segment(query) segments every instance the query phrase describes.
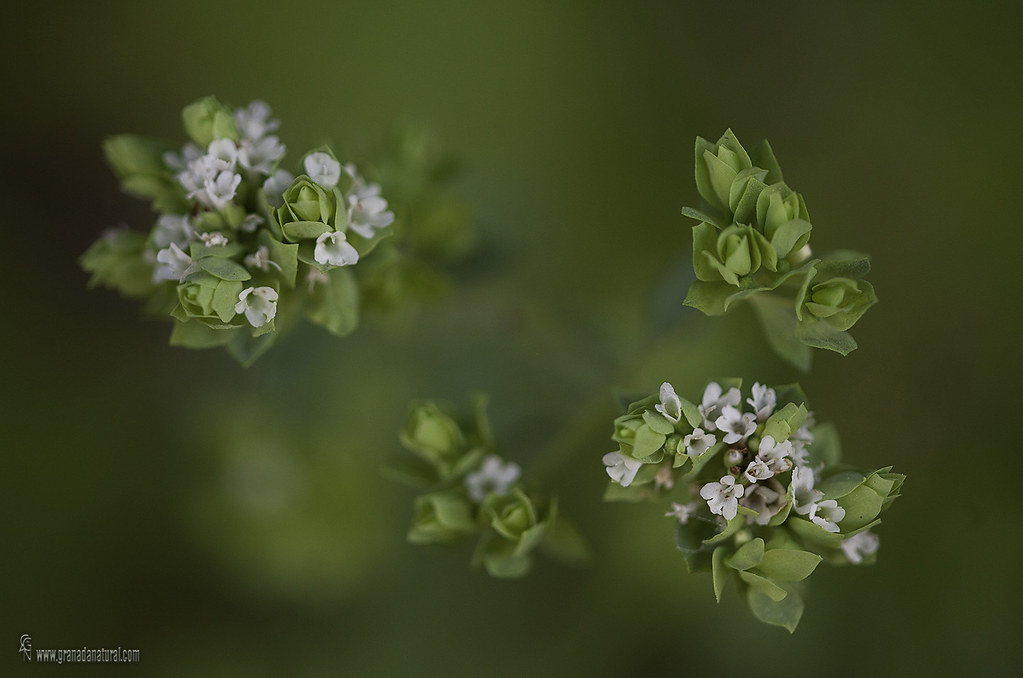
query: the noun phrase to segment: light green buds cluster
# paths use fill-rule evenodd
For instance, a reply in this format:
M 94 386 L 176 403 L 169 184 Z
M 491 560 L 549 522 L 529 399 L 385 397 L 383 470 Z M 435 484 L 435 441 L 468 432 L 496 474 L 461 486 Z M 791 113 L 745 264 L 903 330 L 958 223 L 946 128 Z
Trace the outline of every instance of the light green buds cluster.
M 583 551 L 577 532 L 558 513 L 556 499 L 548 500 L 528 491 L 520 481 L 521 471 L 516 463 L 504 461 L 490 431 L 483 398 L 478 398 L 471 417 L 456 417 L 432 402 L 419 403 L 412 407 L 399 440 L 413 456 L 395 459 L 387 469 L 395 479 L 426 491 L 414 500 L 414 512 L 407 539 L 414 544 L 449 544 L 472 536 L 478 540 L 472 562 L 495 577 L 514 578 L 526 575 L 532 567 L 533 555 L 538 549 L 570 559 Z
M 704 204 L 701 209 L 683 208 L 683 214 L 699 221 L 693 230 L 693 267 L 697 279 L 690 287 L 685 303 L 710 315 L 722 315 L 738 302 L 751 299 L 772 346 L 783 358 L 808 371 L 811 358 L 808 347 L 830 349 L 844 355 L 857 347 L 847 331 L 876 299 L 871 286 L 860 278 L 869 271 L 869 258 L 855 253 L 841 252 L 813 259 L 809 243 L 812 227 L 804 199 L 783 181 L 780 165 L 766 139 L 747 151 L 729 129 L 716 144 L 698 137 L 696 143 L 695 173 L 697 188 Z M 834 269 L 844 268 L 855 274 L 847 276 L 853 288 L 843 295 L 833 291 L 842 286 Z
M 733 584 L 743 593 L 753 614 L 765 622 L 794 630 L 803 612 L 801 584 L 823 560 L 840 564 L 873 563 L 880 540 L 870 531 L 881 523 L 879 516 L 898 496 L 905 477 L 886 468 L 866 473 L 839 464 L 840 449 L 837 434 L 831 425 L 816 425 L 798 385 L 775 388 L 756 383 L 744 400 L 739 379 L 708 383 L 699 405 L 678 397 L 670 383 L 663 383 L 659 393 L 635 402 L 615 422 L 613 438 L 620 448 L 602 458 L 611 482 L 604 499 L 665 502 L 668 516 L 676 519 L 676 542 L 691 572 L 711 570 L 715 595 L 719 600 L 726 587 Z
M 414 231 L 400 228 L 378 184 L 367 181 L 351 163 L 342 163 L 331 148 L 324 146 L 307 152 L 289 172 L 283 166 L 286 149 L 275 133 L 280 124 L 261 100 L 235 110 L 208 96 L 186 107 L 182 113 L 183 127 L 191 140 L 180 148 L 132 135 L 113 136 L 104 143 L 105 156 L 128 194 L 151 200 L 158 217 L 146 235 L 122 230 L 103 235 L 81 258 L 82 267 L 92 275 L 89 285 L 105 285 L 134 298 L 148 299 L 146 309 L 175 319 L 170 344 L 194 348 L 225 346 L 242 364 L 249 364 L 270 347 L 283 327 L 302 317 L 341 337 L 357 328 L 362 307 L 379 299 L 381 284 L 390 285 L 389 307 L 421 282 L 409 274 L 426 266 L 414 250 Z M 418 195 L 405 195 L 402 203 L 416 208 L 424 225 L 435 211 L 420 205 L 431 181 L 420 180 Z M 386 159 L 381 165 L 397 180 L 423 168 L 401 168 Z M 383 242 L 380 263 L 356 266 Z M 406 237 L 383 241 L 400 229 Z M 395 280 L 408 282 L 396 289 Z

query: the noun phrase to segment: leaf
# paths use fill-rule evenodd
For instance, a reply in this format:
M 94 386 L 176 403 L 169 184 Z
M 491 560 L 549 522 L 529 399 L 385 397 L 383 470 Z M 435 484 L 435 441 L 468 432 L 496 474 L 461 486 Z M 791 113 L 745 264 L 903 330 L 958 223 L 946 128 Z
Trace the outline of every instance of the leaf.
M 841 445 L 837 430 L 833 424 L 827 423 L 813 427 L 814 441 L 808 447 L 811 466 L 822 464 L 828 467 L 838 464 L 841 458 Z
M 252 333 L 243 331 L 235 332 L 231 340 L 226 346 L 229 353 L 244 367 L 248 367 L 272 347 L 279 333 L 273 331 L 273 320 Z
M 242 290 L 242 283 L 235 281 L 222 281 L 215 289 L 212 302 L 212 308 L 223 322 L 228 322 L 236 315 L 235 308 L 239 300 L 239 296 Z
M 788 594 L 787 590 L 769 579 L 749 571 L 739 571 L 738 573 L 741 579 L 750 585 L 751 589 L 755 589 L 767 596 L 773 601 L 777 602 L 785 598 Z
M 713 587 L 716 601 L 720 603 L 721 597 L 728 580 L 730 573 L 724 562 L 726 552 L 726 548 L 716 548 L 712 554 L 712 571 Z
M 654 429 L 645 423 L 637 428 L 634 439 L 632 456 L 638 459 L 644 459 L 653 455 L 662 449 L 665 442 L 666 436 L 653 430 Z
M 824 493 L 823 500 L 836 499 L 844 497 L 861 485 L 866 479 L 863 474 L 853 471 L 845 471 L 833 475 L 823 480 L 817 488 Z
M 875 519 L 879 514 L 888 493 L 881 494 L 865 483 L 843 497 L 840 506 L 845 509 L 846 515 L 839 523 L 839 527 L 844 531 L 854 530 Z
M 790 581 L 801 581 L 810 575 L 822 560 L 820 555 L 807 551 L 791 549 L 772 549 L 763 554 L 763 559 L 756 567 L 757 572 L 768 579 L 785 582 Z
M 782 600 L 778 601 L 751 587 L 747 593 L 747 602 L 753 615 L 759 620 L 768 624 L 786 628 L 790 633 L 794 632 L 803 614 L 804 604 L 800 595 L 795 591 L 790 591 Z
M 381 468 L 381 473 L 390 480 L 414 487 L 425 489 L 437 483 L 438 479 L 435 471 L 431 465 L 417 457 L 409 455 L 400 455 L 388 460 Z
M 725 528 L 719 533 L 705 540 L 703 544 L 712 545 L 720 543 L 731 537 L 746 524 L 746 516 L 756 516 L 757 512 L 739 504 L 737 513 L 732 519 L 727 522 Z
M 768 343 L 778 356 L 804 373 L 809 373 L 812 362 L 812 350 L 796 336 L 797 319 L 792 301 L 773 294 L 760 294 L 750 300 L 758 318 Z
M 722 229 L 725 225 L 719 217 L 710 214 L 691 207 L 683 207 L 681 211 L 682 215 L 699 221 L 708 223 L 718 227 Z
M 850 334 L 833 328 L 825 322 L 814 319 L 805 319 L 796 324 L 795 334 L 799 341 L 808 346 L 834 351 L 844 356 L 857 348 L 857 344 Z
M 657 434 L 665 436 L 675 433 L 674 425 L 658 412 L 647 410 L 642 415 L 644 421 L 651 430 Z
M 197 349 L 204 349 L 224 345 L 232 339 L 233 330 L 215 330 L 196 320 L 175 321 L 171 334 L 169 342 L 171 346 L 183 347 Z
M 251 275 L 245 267 L 231 260 L 212 256 L 195 259 L 195 263 L 212 275 L 222 280 L 233 281 L 245 281 L 250 279 Z
M 819 277 L 824 280 L 836 277 L 855 278 L 861 278 L 871 271 L 870 256 L 866 254 L 847 250 L 842 250 L 823 255 L 820 262 L 817 266 Z
M 763 538 L 756 538 L 740 546 L 727 562 L 728 566 L 736 570 L 747 570 L 759 565 L 765 554 L 765 544 Z
M 329 281 L 316 286 L 312 295 L 307 315 L 310 321 L 322 326 L 335 335 L 341 337 L 348 335 L 357 328 L 359 317 L 359 309 L 358 286 L 353 273 L 347 268 L 338 268 L 329 273 Z
M 292 241 L 302 239 L 315 239 L 324 233 L 331 231 L 331 227 L 326 224 L 321 222 L 303 221 L 293 221 L 282 225 L 282 229 L 287 239 Z
M 577 528 L 563 517 L 560 516 L 549 525 L 544 539 L 540 546 L 541 550 L 546 554 L 564 564 L 572 566 L 583 566 L 591 562 L 592 556 L 585 539 Z
M 829 548 L 836 549 L 840 548 L 843 540 L 843 534 L 829 532 L 823 528 L 807 520 L 793 516 L 791 516 L 784 525 L 787 527 L 806 543 L 824 548 Z

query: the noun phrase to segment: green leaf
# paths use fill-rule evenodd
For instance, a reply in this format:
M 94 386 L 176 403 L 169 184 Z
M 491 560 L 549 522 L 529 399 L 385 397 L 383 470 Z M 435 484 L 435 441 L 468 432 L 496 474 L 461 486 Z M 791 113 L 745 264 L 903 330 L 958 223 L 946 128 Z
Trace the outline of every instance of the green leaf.
M 432 466 L 420 458 L 409 455 L 400 455 L 388 460 L 381 468 L 381 473 L 390 480 L 414 487 L 425 489 L 435 485 L 438 481 L 437 474 Z
M 831 467 L 839 463 L 841 458 L 841 445 L 837 430 L 833 424 L 828 423 L 819 425 L 813 428 L 814 441 L 808 446 L 810 465 L 814 466 L 823 464 L 827 467 Z
M 359 308 L 358 287 L 354 274 L 347 268 L 339 268 L 330 272 L 328 282 L 317 285 L 311 296 L 310 305 L 307 311 L 307 317 L 313 322 L 322 326 L 335 335 L 342 337 L 351 333 L 357 327 L 359 318 Z
M 797 322 L 794 306 L 791 299 L 786 299 L 773 294 L 760 294 L 750 300 L 769 344 L 777 355 L 804 373 L 809 373 L 812 362 L 812 352 L 809 346 L 797 338 L 796 333 Z
M 736 570 L 747 570 L 760 564 L 765 554 L 765 544 L 763 539 L 759 537 L 747 542 L 737 549 L 733 555 L 727 561 L 728 566 Z
M 839 504 L 846 511 L 846 515 L 839 523 L 839 527 L 844 531 L 854 530 L 877 518 L 888 493 L 881 494 L 871 487 L 864 483 L 843 497 Z
M 248 367 L 272 347 L 279 333 L 273 331 L 273 320 L 262 327 L 257 329 L 253 333 L 242 331 L 233 333 L 231 340 L 226 346 L 227 351 L 244 367 Z
M 746 516 L 756 516 L 757 512 L 739 504 L 736 516 L 727 522 L 724 529 L 719 533 L 705 540 L 703 544 L 710 545 L 718 544 L 730 538 L 746 525 Z
M 749 151 L 749 156 L 753 165 L 767 170 L 767 174 L 763 181 L 769 185 L 782 182 L 783 178 L 780 166 L 768 141 L 765 139 L 751 147 Z
M 665 435 L 657 432 L 647 424 L 637 427 L 633 448 L 632 456 L 637 459 L 644 459 L 653 455 L 660 451 L 663 447 L 666 437 Z
M 269 259 L 280 267 L 278 274 L 282 282 L 288 287 L 294 287 L 297 273 L 297 262 L 298 244 L 287 244 L 275 239 L 265 230 L 260 231 L 260 242 L 268 248 Z
M 699 221 L 708 223 L 718 227 L 722 228 L 726 225 L 717 217 L 691 207 L 683 207 L 681 211 L 682 215 Z
M 292 221 L 281 225 L 283 233 L 288 240 L 315 239 L 324 233 L 332 231 L 331 227 L 325 223 L 314 221 Z
M 800 428 L 808 415 L 806 408 L 803 404 L 797 405 L 790 402 L 770 416 L 764 425 L 763 436 L 772 436 L 777 443 L 788 439 L 792 433 Z
M 712 571 L 713 587 L 716 601 L 720 603 L 721 597 L 730 575 L 728 568 L 723 564 L 727 549 L 719 547 L 712 552 Z
M 229 281 L 225 280 L 220 283 L 214 292 L 212 304 L 212 308 L 223 322 L 228 322 L 236 315 L 235 308 L 239 300 L 239 296 L 242 290 L 242 283 L 235 281 Z
M 775 602 L 782 600 L 788 595 L 788 591 L 774 582 L 766 578 L 749 571 L 739 571 L 738 573 L 741 579 L 750 585 L 751 589 L 755 590 L 765 595 Z
M 863 474 L 853 471 L 845 471 L 833 475 L 823 480 L 817 489 L 824 493 L 823 500 L 838 499 L 844 497 L 861 485 L 867 479 Z
M 658 412 L 648 410 L 643 413 L 643 420 L 654 433 L 666 436 L 675 432 L 674 425 Z
M 196 349 L 203 349 L 225 345 L 231 340 L 234 330 L 215 330 L 196 320 L 176 321 L 172 330 L 169 342 L 171 346 L 175 346 Z
M 804 344 L 811 347 L 834 351 L 844 356 L 857 348 L 857 344 L 849 333 L 835 329 L 823 321 L 810 318 L 805 318 L 796 325 L 796 337 Z
M 790 516 L 785 525 L 800 538 L 809 545 L 825 548 L 837 549 L 841 547 L 843 536 L 842 534 L 829 532 L 823 528 L 807 520 L 794 516 Z
M 763 554 L 763 558 L 756 568 L 758 574 L 775 581 L 801 581 L 810 575 L 822 560 L 820 555 L 808 551 L 789 549 L 772 549 Z
M 819 278 L 823 280 L 837 277 L 854 278 L 861 278 L 868 274 L 871 268 L 869 255 L 853 251 L 843 250 L 823 255 L 820 262 L 817 266 Z
M 701 426 L 703 418 L 702 417 L 697 406 L 684 398 L 680 398 L 681 408 L 684 418 L 693 429 Z
M 251 279 L 251 275 L 245 267 L 229 259 L 208 256 L 194 261 L 204 270 L 216 277 L 226 281 L 243 281 Z
M 747 594 L 747 602 L 751 611 L 757 619 L 768 624 L 784 627 L 792 634 L 795 630 L 801 618 L 804 608 L 804 604 L 800 595 L 795 591 L 791 591 L 780 601 L 776 600 L 756 589 L 751 587 Z

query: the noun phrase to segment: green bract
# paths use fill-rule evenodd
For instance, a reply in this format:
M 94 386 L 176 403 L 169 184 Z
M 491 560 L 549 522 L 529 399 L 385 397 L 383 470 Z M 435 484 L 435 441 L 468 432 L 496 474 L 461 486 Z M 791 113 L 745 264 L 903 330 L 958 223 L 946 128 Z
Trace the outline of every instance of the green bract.
M 648 500 L 665 502 L 668 516 L 676 518 L 676 543 L 690 571 L 712 571 L 715 596 L 719 599 L 727 586 L 737 586 L 746 597 L 751 610 L 760 620 L 794 630 L 802 613 L 801 584 L 823 560 L 839 564 L 872 563 L 879 541 L 870 530 L 880 524 L 880 515 L 898 495 L 905 477 L 886 468 L 866 473 L 840 464 L 839 440 L 832 426 L 816 424 L 798 385 L 772 388 L 757 383 L 745 394 L 738 379 L 709 383 L 698 405 L 678 397 L 670 383 L 662 384 L 660 393 L 632 403 L 615 422 L 613 438 L 620 449 L 603 457 L 611 483 L 604 497 L 609 500 Z
M 484 567 L 493 577 L 522 577 L 531 570 L 533 553 L 541 547 L 562 560 L 577 562 L 586 558 L 586 551 L 578 534 L 571 524 L 557 516 L 556 503 L 526 490 L 520 479 L 520 469 L 516 464 L 504 461 L 490 432 L 483 398 L 477 398 L 472 416 L 453 415 L 432 402 L 414 404 L 400 437 L 401 443 L 416 456 L 396 458 L 386 469 L 396 479 L 428 491 L 415 499 L 412 525 L 408 534 L 408 541 L 419 544 L 452 542 L 468 535 L 479 538 L 472 564 Z
M 343 165 L 326 145 L 304 154 L 290 172 L 281 167 L 286 149 L 274 132 L 278 126 L 265 102 L 256 101 L 235 110 L 208 96 L 185 107 L 181 119 L 191 141 L 180 147 L 134 135 L 113 136 L 104 142 L 104 153 L 126 193 L 151 200 L 159 216 L 147 234 L 122 232 L 105 235 L 82 256 L 81 265 L 92 274 L 90 285 L 106 285 L 128 296 L 146 299 L 148 311 L 173 317 L 172 345 L 196 348 L 224 346 L 245 365 L 271 346 L 283 325 L 275 319 L 303 317 L 340 337 L 355 331 L 365 304 L 391 308 L 405 297 L 429 295 L 432 286 L 420 282 L 441 277 L 415 247 L 414 231 L 403 230 L 407 240 L 399 243 L 388 237 L 398 226 L 379 185 L 367 181 L 351 163 Z M 420 219 L 436 233 L 438 220 L 452 214 L 451 201 L 438 198 L 429 191 L 432 182 L 422 156 L 398 158 L 381 163 L 394 184 L 407 187 L 401 203 L 416 206 Z M 381 294 L 381 283 L 389 285 L 387 296 Z M 368 282 L 363 292 L 362 269 Z
M 843 265 L 844 252 L 812 260 L 809 244 L 812 228 L 804 199 L 783 181 L 780 167 L 766 140 L 748 152 L 729 129 L 716 144 L 697 137 L 695 173 L 697 188 L 704 202 L 700 209 L 685 207 L 682 213 L 699 221 L 693 230 L 693 267 L 697 279 L 690 287 L 684 303 L 712 316 L 728 312 L 738 301 L 751 300 L 772 348 L 785 359 L 807 372 L 811 362 L 810 346 L 846 354 L 857 346 L 845 332 L 876 299 L 869 284 L 859 279 L 841 299 L 833 290 L 842 284 L 834 281 L 839 276 L 829 270 Z M 870 271 L 867 256 L 858 254 L 863 263 L 856 277 Z M 822 326 L 805 320 L 804 313 L 816 319 L 834 318 Z M 825 287 L 810 289 L 805 299 L 809 282 Z

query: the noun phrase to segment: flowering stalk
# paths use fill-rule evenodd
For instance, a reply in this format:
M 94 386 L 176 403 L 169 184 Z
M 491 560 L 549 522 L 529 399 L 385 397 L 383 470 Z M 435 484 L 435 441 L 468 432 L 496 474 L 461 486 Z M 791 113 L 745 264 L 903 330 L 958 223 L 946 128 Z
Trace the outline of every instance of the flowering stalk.
M 873 562 L 880 541 L 870 530 L 881 523 L 879 516 L 898 495 L 905 477 L 884 468 L 869 473 L 839 465 L 839 437 L 831 426 L 816 424 L 800 388 L 795 385 L 776 389 L 757 383 L 744 399 L 739 379 L 708 383 L 699 405 L 679 397 L 670 383 L 664 383 L 658 393 L 631 404 L 625 414 L 616 419 L 613 438 L 620 448 L 602 457 L 611 483 L 605 495 L 606 500 L 653 500 L 667 503 L 665 515 L 676 519 L 676 543 L 691 571 L 711 570 L 717 599 L 730 582 L 743 590 L 751 610 L 760 620 L 794 630 L 804 610 L 799 586 L 821 561 L 860 564 Z

